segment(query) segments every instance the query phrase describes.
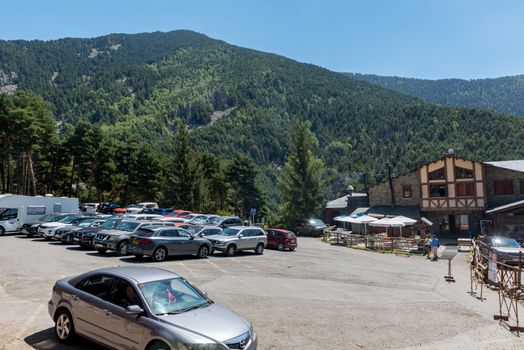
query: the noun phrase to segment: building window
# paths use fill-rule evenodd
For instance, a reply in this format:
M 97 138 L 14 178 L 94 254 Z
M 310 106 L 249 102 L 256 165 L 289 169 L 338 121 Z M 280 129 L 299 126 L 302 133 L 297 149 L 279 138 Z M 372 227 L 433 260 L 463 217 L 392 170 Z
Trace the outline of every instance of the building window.
M 513 181 L 509 180 L 505 181 L 495 181 L 494 184 L 494 189 L 495 195 L 513 195 Z
M 403 185 L 403 198 L 412 198 L 412 190 L 411 185 Z
M 466 169 L 461 167 L 455 167 L 455 175 L 457 179 L 473 179 L 473 170 Z
M 431 185 L 430 186 L 430 197 L 445 197 L 447 196 L 446 185 L 444 184 L 433 184 Z
M 464 183 L 457 183 L 456 186 L 456 193 L 457 197 L 468 197 L 475 196 L 475 184 L 472 182 L 466 182 Z
M 445 169 L 443 168 L 439 168 L 441 169 L 438 169 L 429 173 L 429 180 L 445 180 Z

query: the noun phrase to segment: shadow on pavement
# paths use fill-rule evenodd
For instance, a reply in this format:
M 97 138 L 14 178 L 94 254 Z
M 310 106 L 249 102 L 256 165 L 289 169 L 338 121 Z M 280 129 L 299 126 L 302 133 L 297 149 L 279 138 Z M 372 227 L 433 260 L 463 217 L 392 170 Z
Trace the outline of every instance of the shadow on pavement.
M 106 350 L 106 348 L 99 345 L 88 340 L 84 338 L 78 338 L 75 344 L 69 345 L 61 344 L 56 340 L 53 328 L 49 328 L 27 336 L 24 340 L 28 345 L 35 349 L 44 350 L 64 350 L 68 349 L 83 350 Z

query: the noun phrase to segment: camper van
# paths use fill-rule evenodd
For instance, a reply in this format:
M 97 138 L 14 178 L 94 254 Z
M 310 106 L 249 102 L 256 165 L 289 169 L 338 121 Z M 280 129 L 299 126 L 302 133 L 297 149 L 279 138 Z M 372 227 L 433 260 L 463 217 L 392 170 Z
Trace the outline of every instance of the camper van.
M 41 196 L 29 196 L 6 194 L 0 194 L 0 235 L 10 232 L 19 232 L 23 224 L 37 223 L 42 216 L 57 212 L 78 212 L 78 198 L 56 197 L 46 195 L 45 197 Z

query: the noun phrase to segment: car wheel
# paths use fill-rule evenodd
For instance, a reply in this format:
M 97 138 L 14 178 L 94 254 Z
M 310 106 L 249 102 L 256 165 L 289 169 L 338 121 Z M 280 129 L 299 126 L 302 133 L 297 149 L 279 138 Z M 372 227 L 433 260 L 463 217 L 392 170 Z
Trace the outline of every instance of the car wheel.
M 225 251 L 225 255 L 230 256 L 234 256 L 236 253 L 237 249 L 235 245 L 233 244 L 232 244 L 228 246 L 227 247 Z
M 152 259 L 157 262 L 160 262 L 164 260 L 167 256 L 167 252 L 165 248 L 163 247 L 159 247 L 153 252 Z
M 74 327 L 73 320 L 70 313 L 66 310 L 62 310 L 57 313 L 55 320 L 55 334 L 59 341 L 63 343 L 72 343 L 76 337 L 76 333 Z
M 260 243 L 256 246 L 255 251 L 255 253 L 258 255 L 262 255 L 264 250 L 264 244 Z
M 124 242 L 119 243 L 117 247 L 117 255 L 119 256 L 123 256 L 127 255 L 128 251 L 128 242 L 126 241 L 122 241 Z
M 105 254 L 107 251 L 108 250 L 99 248 L 97 249 L 96 249 L 99 254 Z
M 149 346 L 147 350 L 170 350 L 170 347 L 163 342 L 161 341 L 156 341 L 150 347 Z
M 198 252 L 197 256 L 200 258 L 207 258 L 207 257 L 209 254 L 209 249 L 208 247 L 204 245 L 205 246 L 201 246 Z
M 143 254 L 134 254 L 135 258 L 141 260 L 139 259 L 143 259 Z
M 0 226 L 0 236 L 5 235 L 5 228 Z
M 278 243 L 277 248 L 279 251 L 284 251 L 285 249 L 285 245 L 282 243 Z

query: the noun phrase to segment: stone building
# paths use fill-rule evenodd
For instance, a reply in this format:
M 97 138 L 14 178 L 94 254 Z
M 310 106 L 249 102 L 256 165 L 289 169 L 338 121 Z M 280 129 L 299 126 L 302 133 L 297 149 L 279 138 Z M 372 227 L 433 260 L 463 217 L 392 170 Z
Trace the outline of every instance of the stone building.
M 432 221 L 431 232 L 450 237 L 464 237 L 472 234 L 487 233 L 498 233 L 512 235 L 524 234 L 524 160 L 513 161 L 479 162 L 464 159 L 451 155 L 447 155 L 441 159 L 424 165 L 418 168 L 378 184 L 369 189 L 369 205 L 368 214 L 392 216 L 399 212 L 410 213 L 409 217 L 420 220 Z

